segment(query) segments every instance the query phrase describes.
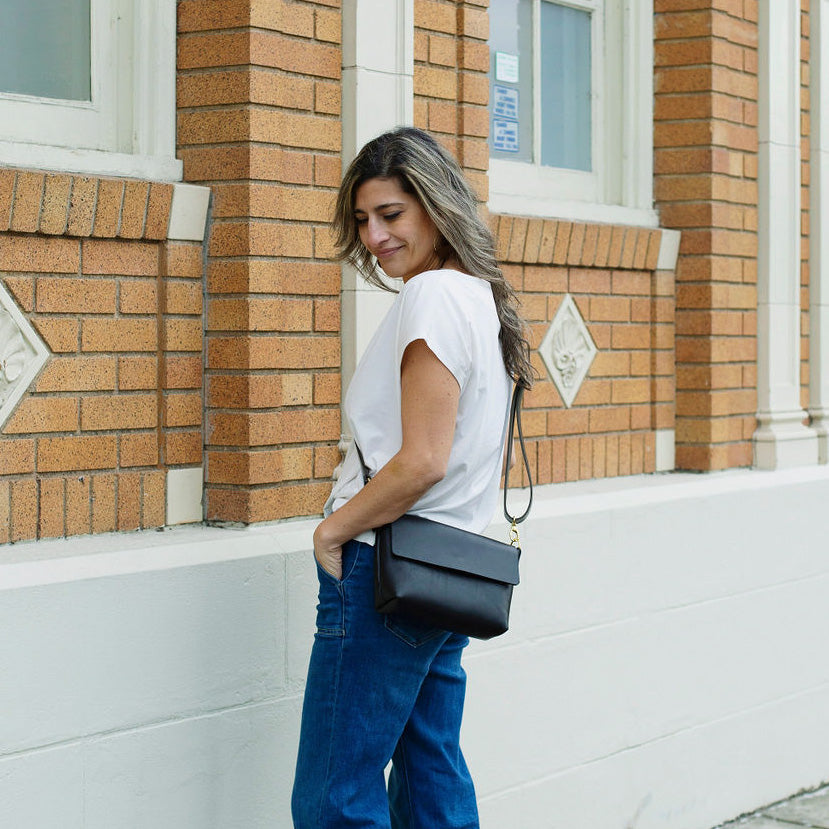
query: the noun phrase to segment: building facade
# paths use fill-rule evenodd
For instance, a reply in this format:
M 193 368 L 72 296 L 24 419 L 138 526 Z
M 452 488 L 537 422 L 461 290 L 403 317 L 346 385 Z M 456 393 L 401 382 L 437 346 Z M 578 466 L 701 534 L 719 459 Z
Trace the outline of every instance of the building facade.
M 399 123 L 427 128 L 460 160 L 496 238 L 499 261 L 522 301 L 539 379 L 526 401 L 524 424 L 536 492 L 509 634 L 469 648 L 465 751 L 478 784 L 482 826 L 700 829 L 829 779 L 829 672 L 818 655 L 829 631 L 827 400 L 829 396 L 829 230 L 823 234 L 829 189 L 829 110 L 821 98 L 829 85 L 827 0 L 74 0 L 58 13 L 44 0 L 19 0 L 0 38 L 0 621 L 0 709 L 16 713 L 0 723 L 0 798 L 11 827 L 286 827 L 304 677 L 313 634 L 315 580 L 310 537 L 349 437 L 339 404 L 358 357 L 391 300 L 335 261 L 328 223 L 342 168 L 366 140 Z

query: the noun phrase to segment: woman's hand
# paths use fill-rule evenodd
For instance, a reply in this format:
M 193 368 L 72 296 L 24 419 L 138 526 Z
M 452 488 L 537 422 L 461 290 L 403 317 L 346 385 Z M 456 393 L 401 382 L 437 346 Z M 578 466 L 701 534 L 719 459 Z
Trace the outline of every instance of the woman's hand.
M 318 562 L 323 569 L 339 581 L 342 577 L 342 545 L 334 539 L 330 538 L 327 529 L 328 519 L 324 519 L 317 527 L 313 535 L 314 554 Z

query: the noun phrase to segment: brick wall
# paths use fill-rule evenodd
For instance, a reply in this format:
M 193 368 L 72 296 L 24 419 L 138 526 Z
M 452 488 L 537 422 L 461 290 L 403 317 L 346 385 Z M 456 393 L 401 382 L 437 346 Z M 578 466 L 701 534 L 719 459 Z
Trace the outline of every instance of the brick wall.
M 0 542 L 162 526 L 165 522 L 165 470 L 172 466 L 201 464 L 202 246 L 166 241 L 173 185 L 140 181 L 0 169 L 0 278 L 51 352 L 49 360 L 0 432 Z
M 251 2 L 247 0 L 184 0 L 179 3 L 178 142 L 187 180 L 211 185 L 215 196 L 209 244 L 207 327 L 207 381 L 206 484 L 207 514 L 210 519 L 248 522 L 319 513 L 330 486 L 330 475 L 339 459 L 340 267 L 329 260 L 332 250 L 327 224 L 341 169 L 341 16 L 339 0 Z
M 536 349 L 566 294 L 571 294 L 599 351 L 570 409 L 565 407 L 537 352 L 532 355 L 539 379 L 526 398 L 524 428 L 534 480 L 540 484 L 652 472 L 655 468 L 655 431 L 674 428 L 673 346 L 674 324 L 673 273 L 655 270 L 662 231 L 504 216 L 491 219 L 504 272 L 518 292 L 531 330 L 531 345 Z M 513 483 L 519 484 L 520 469 L 516 466 Z
M 415 0 L 414 69 L 414 124 L 433 133 L 459 161 L 482 202 L 486 202 L 488 191 L 487 171 L 489 160 L 487 139 L 489 124 L 488 104 L 489 38 L 488 0 Z
M 704 470 L 751 465 L 756 406 L 757 208 L 757 0 L 655 0 L 655 194 L 663 226 L 683 230 L 676 277 L 677 439 L 676 459 L 678 468 Z

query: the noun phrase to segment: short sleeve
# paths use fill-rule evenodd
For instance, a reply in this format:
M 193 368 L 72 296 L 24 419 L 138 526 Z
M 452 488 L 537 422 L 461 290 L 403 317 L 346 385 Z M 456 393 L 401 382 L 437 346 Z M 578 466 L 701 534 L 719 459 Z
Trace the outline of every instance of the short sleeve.
M 403 304 L 397 340 L 397 357 L 399 365 L 407 345 L 421 338 L 453 375 L 462 389 L 470 375 L 472 364 L 472 329 L 474 314 L 474 299 L 465 281 L 469 279 L 453 271 L 434 271 L 421 274 L 411 279 L 404 288 Z

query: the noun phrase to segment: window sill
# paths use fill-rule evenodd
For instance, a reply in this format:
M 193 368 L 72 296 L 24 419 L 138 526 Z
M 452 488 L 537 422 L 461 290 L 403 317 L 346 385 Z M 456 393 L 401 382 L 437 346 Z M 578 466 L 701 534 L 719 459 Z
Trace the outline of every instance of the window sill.
M 4 166 L 108 176 L 136 178 L 157 181 L 182 181 L 183 165 L 181 161 L 171 156 L 152 156 L 100 151 L 96 150 L 70 149 L 46 145 L 0 141 L 0 157 Z
M 589 202 L 572 201 L 530 197 L 525 195 L 491 192 L 488 204 L 489 213 L 550 218 L 638 227 L 655 228 L 659 226 L 658 214 L 654 209 L 638 208 Z

